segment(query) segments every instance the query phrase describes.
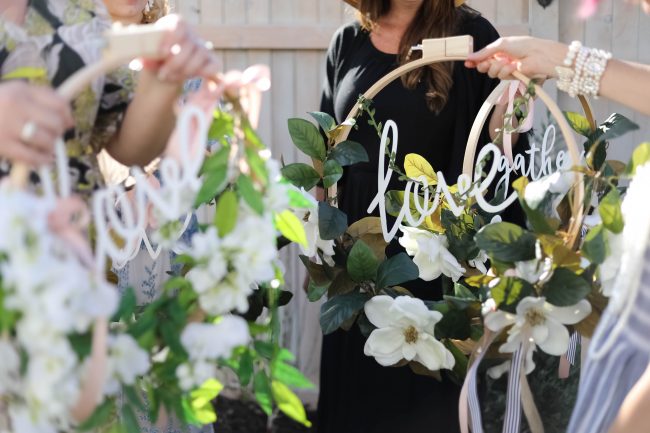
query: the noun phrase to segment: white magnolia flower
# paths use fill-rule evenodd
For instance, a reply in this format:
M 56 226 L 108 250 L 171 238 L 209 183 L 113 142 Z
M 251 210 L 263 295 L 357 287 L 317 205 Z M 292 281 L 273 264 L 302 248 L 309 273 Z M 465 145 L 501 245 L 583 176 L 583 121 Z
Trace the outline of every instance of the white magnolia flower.
M 365 304 L 364 311 L 370 322 L 379 329 L 373 330 L 365 344 L 364 351 L 365 355 L 374 357 L 378 363 L 384 366 L 392 366 L 403 360 L 419 362 L 430 370 L 434 371 L 453 368 L 455 361 L 452 354 L 434 336 L 434 325 L 441 320 L 443 314 L 428 309 L 422 300 L 406 296 L 401 296 L 394 299 L 388 296 L 375 296 Z
M 509 326 L 507 341 L 498 350 L 503 353 L 512 353 L 518 350 L 523 342 L 528 338 L 532 344 L 526 354 L 526 373 L 531 373 L 535 366 L 532 359 L 532 355 L 536 346 L 550 355 L 560 356 L 568 350 L 570 335 L 565 325 L 573 325 L 587 317 L 591 312 L 591 306 L 588 301 L 582 300 L 573 306 L 565 307 L 558 307 L 550 304 L 542 297 L 526 297 L 520 301 L 516 309 L 516 315 L 499 310 L 488 313 L 484 320 L 485 326 L 496 333 Z
M 555 196 L 552 208 L 555 210 L 563 198 L 575 182 L 575 173 L 568 171 L 557 171 L 536 181 L 529 183 L 526 187 L 524 193 L 524 198 L 528 206 L 533 209 L 537 209 L 549 192 Z
M 120 389 L 120 384 L 129 385 L 133 385 L 137 377 L 146 374 L 150 367 L 150 363 L 148 353 L 140 347 L 131 335 L 121 334 L 109 337 L 108 377 L 108 381 L 105 387 L 106 394 L 110 395 L 114 395 L 118 393 Z
M 409 255 L 414 257 L 413 261 L 418 266 L 420 278 L 426 281 L 431 281 L 443 275 L 450 277 L 453 281 L 457 281 L 463 276 L 466 271 L 448 249 L 449 244 L 446 236 L 415 228 L 407 227 L 401 227 L 400 229 L 404 234 L 398 241 L 406 250 Z
M 294 213 L 303 223 L 307 239 L 307 247 L 300 245 L 301 252 L 308 257 L 312 257 L 317 256 L 317 251 L 320 250 L 328 264 L 333 265 L 334 263 L 332 258 L 335 254 L 334 249 L 334 240 L 323 240 L 320 235 L 319 226 L 318 203 L 316 199 L 310 194 L 301 189 L 303 196 L 310 202 L 311 207 L 304 209 L 295 209 Z
M 191 323 L 186 326 L 181 335 L 181 342 L 188 353 L 191 361 L 198 361 L 205 360 L 214 361 L 222 357 L 226 358 L 230 356 L 234 348 L 248 344 L 250 337 L 247 323 L 243 318 L 236 316 L 229 315 L 221 318 L 216 324 L 200 323 Z
M 468 261 L 469 266 L 473 267 L 483 274 L 487 274 L 488 270 L 485 264 L 489 259 L 489 257 L 485 251 L 481 250 L 477 256 L 473 259 Z

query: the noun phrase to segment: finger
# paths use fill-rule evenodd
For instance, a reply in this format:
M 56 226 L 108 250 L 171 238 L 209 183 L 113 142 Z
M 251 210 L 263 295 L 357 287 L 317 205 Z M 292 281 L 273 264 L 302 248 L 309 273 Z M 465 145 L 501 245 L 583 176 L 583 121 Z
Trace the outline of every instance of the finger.
M 487 74 L 492 78 L 497 78 L 501 69 L 505 66 L 505 62 L 502 60 L 493 60 L 488 70 Z
M 484 73 L 485 73 L 489 70 L 491 63 L 490 61 L 484 61 L 479 63 L 478 63 L 476 68 L 479 72 Z
M 64 113 L 51 110 L 41 106 L 33 105 L 25 117 L 30 121 L 35 123 L 37 130 L 43 130 L 47 131 L 52 135 L 56 137 L 62 136 L 67 128 L 66 123 L 66 117 Z
M 159 78 L 163 81 L 176 81 L 183 78 L 182 73 L 186 64 L 191 60 L 196 51 L 196 46 L 188 40 L 185 40 L 182 44 L 178 44 L 178 48 L 177 51 L 166 59 L 159 71 Z
M 510 63 L 503 66 L 503 67 L 499 72 L 497 77 L 501 80 L 508 80 L 513 78 L 512 75 L 514 71 L 518 68 L 514 64 Z
M 162 57 L 166 57 L 170 52 L 173 46 L 185 37 L 186 31 L 186 26 L 184 21 L 177 15 L 172 14 L 164 17 L 155 23 L 157 27 L 161 27 L 167 30 L 167 34 L 163 38 L 159 48 L 159 52 Z
M 209 53 L 205 49 L 195 46 L 195 52 L 190 58 L 184 65 L 181 73 L 183 77 L 190 78 L 200 75 L 203 68 L 207 66 L 211 61 Z
M 465 67 L 468 68 L 476 68 L 477 64 L 475 62 L 467 60 L 466 62 L 465 60 Z
M 53 155 L 56 140 L 62 136 L 59 134 L 55 134 L 50 131 L 39 126 L 38 125 L 32 137 L 25 141 L 24 142 L 28 147 L 37 151 L 37 152 L 49 155 Z
M 59 95 L 52 89 L 45 87 L 30 86 L 28 97 L 35 103 L 32 105 L 37 105 L 54 113 L 58 113 L 60 118 L 56 119 L 61 121 L 66 129 L 74 126 L 74 122 L 69 102 L 66 99 Z
M 5 152 L 6 157 L 13 163 L 23 163 L 35 167 L 52 164 L 54 162 L 54 158 L 53 154 L 47 154 L 36 150 L 20 142 L 14 142 L 7 145 Z
M 507 43 L 506 39 L 502 38 L 488 45 L 480 51 L 470 54 L 467 59 L 468 60 L 475 63 L 479 63 L 491 57 L 500 52 L 508 52 L 506 47 Z

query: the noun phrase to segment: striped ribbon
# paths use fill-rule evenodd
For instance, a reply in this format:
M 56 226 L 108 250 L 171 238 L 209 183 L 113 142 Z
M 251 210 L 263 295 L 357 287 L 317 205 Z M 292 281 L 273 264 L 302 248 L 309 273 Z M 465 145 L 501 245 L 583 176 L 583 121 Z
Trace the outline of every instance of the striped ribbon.
M 569 344 L 567 352 L 560 357 L 558 372 L 558 377 L 561 379 L 568 379 L 570 371 L 570 367 L 576 364 L 576 357 L 578 345 L 582 343 L 582 338 L 578 332 L 574 332 L 570 337 Z
M 521 388 L 520 375 L 525 357 L 526 344 L 522 343 L 519 349 L 514 353 L 508 382 L 506 411 L 502 433 L 519 433 L 521 421 Z

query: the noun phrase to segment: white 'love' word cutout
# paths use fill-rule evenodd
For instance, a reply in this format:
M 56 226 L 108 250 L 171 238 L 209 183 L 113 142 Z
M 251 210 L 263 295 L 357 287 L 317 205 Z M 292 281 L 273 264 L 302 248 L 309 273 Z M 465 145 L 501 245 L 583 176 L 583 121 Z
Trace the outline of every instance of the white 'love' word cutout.
M 554 153 L 556 130 L 553 124 L 546 129 L 540 148 L 532 140 L 530 148 L 524 152 L 528 155 L 528 164 L 523 154 L 517 154 L 512 165 L 509 164 L 507 157 L 503 155 L 499 147 L 492 143 L 483 146 L 478 156 L 477 161 L 487 161 L 489 156 L 492 163 L 486 177 L 482 179 L 482 166 L 478 163 L 474 173 L 475 184 L 469 175 L 461 174 L 457 180 L 458 195 L 465 199 L 474 198 L 480 208 L 489 213 L 499 213 L 514 203 L 517 199 L 516 190 L 508 194 L 511 174 L 516 172 L 535 181 L 554 172 L 571 169 L 572 160 L 563 149 Z M 421 176 L 417 179 L 407 181 L 404 191 L 403 204 L 393 226 L 389 230 L 386 210 L 385 197 L 393 172 L 390 167 L 386 170 L 385 164 L 387 143 L 390 137 L 392 155 L 397 153 L 399 135 L 396 123 L 389 119 L 382 132 L 377 177 L 378 192 L 368 208 L 367 212 L 372 214 L 378 206 L 384 240 L 388 243 L 394 238 L 405 219 L 410 226 L 415 227 L 420 226 L 427 217 L 435 213 L 443 196 L 454 215 L 460 216 L 464 209 L 463 203 L 456 200 L 449 187 L 442 172 L 437 172 L 438 180 L 432 202 L 430 195 L 429 185 L 425 176 Z M 497 189 L 503 187 L 507 198 L 497 205 L 489 204 L 483 195 L 493 183 L 499 173 L 503 173 L 497 183 Z M 410 211 L 411 202 L 420 215 L 416 220 Z M 536 169 L 537 158 L 541 160 Z
M 192 214 L 194 198 L 201 187 L 199 173 L 204 160 L 209 126 L 204 110 L 188 103 L 179 114 L 176 133 L 179 146 L 178 159 L 168 156 L 162 159 L 159 167 L 161 187 L 156 189 L 147 180 L 147 174 L 137 167 L 132 169 L 132 174 L 135 179 L 135 200 L 129 199 L 123 185 L 114 185 L 98 191 L 93 195 L 93 216 L 97 235 L 96 258 L 98 269 L 104 269 L 107 257 L 112 260 L 112 265 L 117 268 L 123 267 L 139 253 L 142 242 L 153 259 L 157 258 L 162 250 L 162 246 L 154 247 L 147 232 L 148 215 L 152 210 L 166 221 L 183 220 L 182 226 L 175 238 L 180 239 L 189 224 Z

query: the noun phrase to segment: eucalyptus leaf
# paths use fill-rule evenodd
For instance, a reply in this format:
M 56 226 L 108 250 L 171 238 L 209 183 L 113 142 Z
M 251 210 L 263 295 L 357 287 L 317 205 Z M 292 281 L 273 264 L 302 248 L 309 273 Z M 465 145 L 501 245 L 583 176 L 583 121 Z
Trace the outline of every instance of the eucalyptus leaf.
M 321 201 L 318 208 L 319 216 L 319 227 L 320 237 L 324 240 L 332 240 L 342 235 L 348 229 L 348 224 L 347 215 L 339 209 L 333 207 L 327 203 Z
M 290 135 L 295 146 L 307 155 L 320 161 L 325 161 L 326 157 L 326 146 L 324 140 L 317 127 L 307 120 L 294 118 L 288 120 L 288 126 Z
M 413 261 L 407 254 L 402 252 L 386 260 L 380 264 L 377 273 L 376 287 L 379 289 L 395 286 L 417 279 L 419 276 L 419 270 Z
M 357 240 L 349 253 L 347 261 L 347 271 L 354 281 L 360 283 L 366 281 L 375 280 L 377 276 L 377 271 L 379 263 L 371 248 L 361 240 Z
M 360 293 L 358 290 L 344 295 L 335 296 L 331 298 L 321 306 L 320 324 L 324 334 L 327 335 L 332 333 L 338 329 L 341 325 L 360 311 L 369 299 L 369 295 Z
M 320 181 L 321 177 L 315 169 L 309 165 L 304 163 L 294 163 L 285 166 L 281 170 L 282 175 L 295 186 L 299 188 L 303 188 L 308 191 L 315 187 Z
M 330 152 L 328 159 L 336 161 L 342 166 L 347 166 L 363 162 L 368 162 L 369 158 L 367 152 L 361 144 L 353 141 L 346 140 L 336 145 Z

